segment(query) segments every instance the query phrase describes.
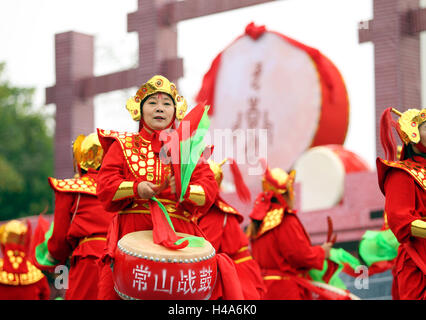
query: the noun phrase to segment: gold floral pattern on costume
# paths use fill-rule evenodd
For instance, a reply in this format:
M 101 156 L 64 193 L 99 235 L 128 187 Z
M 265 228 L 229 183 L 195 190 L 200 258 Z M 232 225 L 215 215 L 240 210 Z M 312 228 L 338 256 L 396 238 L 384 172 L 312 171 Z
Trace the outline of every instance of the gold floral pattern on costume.
M 398 161 L 390 161 L 382 159 L 380 159 L 381 162 L 388 166 L 401 169 L 403 170 L 412 176 L 417 183 L 426 191 L 426 169 L 417 163 L 413 161 L 408 160 Z
M 27 285 L 32 284 L 38 281 L 44 277 L 43 273 L 37 268 L 28 261 L 26 262 L 27 266 L 28 272 L 24 273 L 14 273 L 8 272 L 3 269 L 4 263 L 3 259 L 0 259 L 0 283 L 10 285 Z M 19 254 L 18 257 L 22 257 Z
M 284 214 L 284 209 L 282 208 L 277 208 L 267 212 L 264 218 L 257 234 L 256 237 L 258 237 L 270 230 L 281 224 Z
M 123 151 L 124 157 L 132 174 L 137 178 L 143 177 L 148 181 L 157 184 L 164 182 L 165 177 L 168 176 L 171 171 L 171 167 L 162 163 L 155 155 L 152 149 L 151 142 L 143 138 L 137 133 L 132 133 L 120 132 L 109 130 L 104 130 L 100 129 L 99 132 L 102 136 L 115 138 L 120 144 Z M 161 174 L 163 170 L 165 174 Z
M 91 177 L 85 176 L 81 178 L 65 179 L 58 179 L 50 177 L 49 181 L 51 185 L 55 190 L 65 192 L 73 192 L 84 193 L 92 195 L 96 195 L 96 189 L 97 185 L 95 180 Z

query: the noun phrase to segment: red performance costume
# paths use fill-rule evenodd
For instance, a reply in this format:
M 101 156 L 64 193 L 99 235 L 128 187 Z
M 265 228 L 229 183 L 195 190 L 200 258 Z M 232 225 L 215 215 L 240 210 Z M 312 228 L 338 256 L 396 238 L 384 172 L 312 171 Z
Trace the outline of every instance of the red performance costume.
M 424 124 L 426 120 L 426 110 L 410 109 L 402 113 L 392 108 L 387 108 L 383 114 L 381 120 L 381 140 L 387 160 L 378 158 L 377 163 L 378 180 L 380 188 L 386 198 L 385 209 L 388 224 L 400 244 L 393 271 L 394 279 L 392 289 L 392 299 L 417 299 L 426 300 L 426 294 L 426 181 L 425 177 L 426 173 L 425 145 L 426 137 Z M 398 134 L 404 144 L 401 153 L 399 161 L 395 161 L 396 151 L 396 145 L 391 131 L 392 127 L 396 128 Z M 397 122 L 391 118 L 391 111 L 400 116 Z
M 50 289 L 46 278 L 41 271 L 32 264 L 28 259 L 30 241 L 31 236 L 30 227 L 17 220 L 13 220 L 0 226 L 0 242 L 3 255 L 3 259 L 0 259 L 0 300 L 48 300 L 50 297 Z
M 143 199 L 139 196 L 138 189 L 139 182 L 148 181 L 160 187 L 154 196 L 165 206 L 176 232 L 180 232 L 201 237 L 206 237 L 197 225 L 197 220 L 207 212 L 216 199 L 218 188 L 213 174 L 206 162 L 197 164 L 191 177 L 189 186 L 182 200 L 178 205 L 176 194 L 172 192 L 168 182 L 173 173 L 172 165 L 160 160 L 160 155 L 162 151 L 161 130 L 147 130 L 143 116 L 142 107 L 147 99 L 157 93 L 165 93 L 172 98 L 175 106 L 175 118 L 179 120 L 183 119 L 187 108 L 185 99 L 178 95 L 175 85 L 163 77 L 157 75 L 152 78 L 139 89 L 135 97 L 129 99 L 126 106 L 135 121 L 140 120 L 140 131 L 136 133 L 123 133 L 98 129 L 98 134 L 102 145 L 106 153 L 98 179 L 98 196 L 106 210 L 119 212 L 114 218 L 109 231 L 106 250 L 103 257 L 102 275 L 99 299 L 115 299 L 126 296 L 114 287 L 114 283 L 112 270 L 118 241 L 128 234 L 136 231 L 153 230 L 155 238 L 156 232 L 154 222 L 158 221 L 152 213 L 153 200 L 149 199 Z M 233 264 L 232 260 L 226 256 L 222 256 L 218 259 L 219 277 L 211 299 L 242 299 L 242 294 Z M 174 128 L 174 118 L 167 128 Z
M 325 251 L 321 246 L 312 246 L 309 237 L 291 205 L 293 197 L 294 170 L 288 174 L 280 168 L 267 169 L 263 178 L 263 191 L 257 198 L 251 216 L 252 222 L 247 231 L 250 237 L 253 256 L 260 266 L 267 291 L 263 299 L 268 300 L 304 300 L 311 299 L 311 292 L 305 286 L 309 277 L 308 271 L 313 268 L 320 270 L 324 267 Z
M 226 253 L 234 262 L 240 280 L 244 295 L 244 299 L 251 300 L 261 299 L 265 292 L 265 288 L 258 263 L 252 258 L 247 237 L 240 226 L 244 218 L 237 210 L 230 205 L 218 194 L 214 203 L 206 215 L 202 216 L 198 221 L 198 225 L 203 231 L 210 243 L 215 247 L 216 251 Z M 223 177 L 223 173 L 221 167 L 227 159 L 218 164 L 209 160 L 210 167 L 214 173 L 217 184 L 220 187 Z M 242 180 L 238 184 L 237 188 L 241 187 Z M 230 164 L 235 166 L 235 163 Z
M 80 135 L 73 144 L 74 158 L 81 176 L 77 178 L 61 180 L 49 177 L 48 181 L 55 193 L 55 203 L 54 220 L 43 242 L 36 247 L 35 254 L 36 263 L 42 270 L 51 271 L 58 265 L 67 263 L 68 258 L 70 267 L 68 285 L 65 295 L 66 300 L 97 300 L 99 272 L 98 261 L 104 250 L 108 228 L 113 215 L 104 210 L 96 194 L 98 169 L 101 165 L 103 155 L 103 151 L 96 132 L 86 136 Z

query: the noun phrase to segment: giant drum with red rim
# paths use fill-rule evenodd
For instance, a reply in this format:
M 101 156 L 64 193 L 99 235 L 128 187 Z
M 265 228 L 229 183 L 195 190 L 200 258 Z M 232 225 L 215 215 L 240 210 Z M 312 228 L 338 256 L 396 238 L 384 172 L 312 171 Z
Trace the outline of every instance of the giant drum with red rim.
M 137 231 L 125 235 L 118 241 L 113 269 L 114 289 L 122 299 L 131 300 L 135 299 L 150 300 L 196 300 L 209 299 L 215 284 L 217 273 L 217 266 L 215 250 L 211 244 L 206 240 L 203 247 L 188 247 L 177 250 L 172 250 L 153 243 L 152 231 Z M 186 237 L 191 235 L 176 232 L 178 236 Z
M 226 157 L 233 157 L 239 165 L 247 184 L 254 194 L 260 191 L 259 175 L 263 173 L 258 158 L 266 158 L 270 167 L 279 167 L 288 171 L 300 155 L 310 147 L 327 144 L 344 144 L 349 121 L 349 102 L 346 88 L 343 78 L 334 63 L 318 50 L 297 41 L 277 32 L 251 24 L 246 27 L 246 32 L 238 37 L 215 58 L 204 79 L 196 101 L 210 104 L 212 139 L 216 149 L 212 157 L 217 163 Z M 231 177 L 228 166 L 224 166 L 224 187 L 229 182 L 227 177 Z
M 338 204 L 342 199 L 344 192 L 344 183 L 346 175 L 353 172 L 370 171 L 369 167 L 365 161 L 356 154 L 346 149 L 340 145 L 325 145 L 312 148 L 303 153 L 295 163 L 294 168 L 296 171 L 296 183 L 300 183 L 300 196 L 301 200 L 300 207 L 301 211 L 309 211 L 320 210 L 330 208 Z

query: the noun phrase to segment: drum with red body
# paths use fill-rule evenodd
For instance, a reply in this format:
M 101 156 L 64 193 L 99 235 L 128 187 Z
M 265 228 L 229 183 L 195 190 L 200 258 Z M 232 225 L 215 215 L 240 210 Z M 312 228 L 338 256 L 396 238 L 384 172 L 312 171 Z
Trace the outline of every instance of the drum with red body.
M 204 76 L 202 86 L 197 96 L 197 102 L 207 102 L 210 106 L 212 139 L 215 149 L 212 159 L 219 163 L 224 157 L 232 157 L 238 163 L 246 183 L 254 195 L 261 191 L 260 177 L 263 173 L 258 158 L 266 158 L 270 167 L 279 167 L 288 171 L 300 155 L 311 147 L 328 144 L 344 144 L 349 122 L 349 101 L 345 83 L 339 70 L 331 60 L 318 50 L 265 27 L 248 24 L 244 34 L 238 37 L 218 54 L 208 71 Z M 231 178 L 228 166 L 224 166 L 223 192 L 233 193 Z
M 188 247 L 177 250 L 172 250 L 153 243 L 152 231 L 137 231 L 124 236 L 118 241 L 113 269 L 114 289 L 122 299 L 131 300 L 135 299 L 150 300 L 196 300 L 209 299 L 215 284 L 217 273 L 217 266 L 215 250 L 211 244 L 206 240 L 203 247 Z M 180 236 L 185 237 L 190 235 L 182 233 L 176 233 Z

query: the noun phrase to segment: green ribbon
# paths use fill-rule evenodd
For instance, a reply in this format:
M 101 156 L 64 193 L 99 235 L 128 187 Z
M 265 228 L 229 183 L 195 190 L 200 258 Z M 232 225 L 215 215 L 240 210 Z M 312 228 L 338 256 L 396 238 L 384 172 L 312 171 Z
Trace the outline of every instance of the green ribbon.
M 37 263 L 43 266 L 50 267 L 56 266 L 56 265 L 60 263 L 50 255 L 52 254 L 49 253 L 47 244 L 52 235 L 54 226 L 54 223 L 52 222 L 50 227 L 48 231 L 45 234 L 45 240 L 35 248 L 35 257 L 37 261 Z
M 189 243 L 188 242 L 188 247 L 204 247 L 205 241 L 206 240 L 202 237 L 192 236 L 187 236 L 189 237 L 184 237 L 176 241 L 175 244 L 178 245 L 187 240 Z M 155 197 L 150 198 L 157 203 L 165 216 L 170 226 L 174 232 L 176 232 L 169 215 L 166 208 L 165 209 L 164 205 Z
M 337 269 L 331 277 L 328 283 L 333 286 L 342 289 L 347 289 L 347 287 L 339 276 L 340 273 L 344 267 L 345 263 L 350 265 L 354 270 L 362 264 L 358 259 L 342 248 L 331 248 L 329 260 L 333 261 L 338 265 Z M 324 283 L 323 277 L 327 270 L 328 266 L 328 261 L 325 259 L 322 270 L 312 269 L 308 272 L 314 282 L 315 281 Z
M 373 230 L 367 230 L 362 237 L 359 246 L 359 254 L 364 261 L 366 262 L 367 266 L 371 266 L 373 263 L 381 261 L 391 261 L 397 256 L 398 248 L 400 244 L 391 230 L 391 229 L 377 231 Z

